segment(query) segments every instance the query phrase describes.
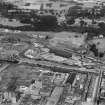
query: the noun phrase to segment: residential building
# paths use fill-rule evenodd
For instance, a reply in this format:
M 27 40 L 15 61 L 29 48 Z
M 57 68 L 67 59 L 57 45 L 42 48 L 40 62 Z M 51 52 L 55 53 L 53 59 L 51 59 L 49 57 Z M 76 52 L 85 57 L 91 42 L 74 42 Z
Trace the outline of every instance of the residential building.
M 55 87 L 55 88 L 52 93 L 51 96 L 52 97 L 49 97 L 47 102 L 46 105 L 57 105 L 58 102 L 61 95 L 62 95 L 63 91 L 63 87 Z

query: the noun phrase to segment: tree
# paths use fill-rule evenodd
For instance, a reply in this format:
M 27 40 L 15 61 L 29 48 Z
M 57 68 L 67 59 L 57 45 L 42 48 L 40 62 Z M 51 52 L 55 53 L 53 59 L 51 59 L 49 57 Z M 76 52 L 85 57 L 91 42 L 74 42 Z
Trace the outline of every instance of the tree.
M 99 23 L 98 25 L 100 28 L 100 34 L 103 34 L 104 36 L 105 32 L 105 23 L 103 22 Z
M 104 57 L 104 53 L 102 52 L 100 52 L 99 55 L 100 58 Z
M 18 101 L 20 98 L 22 93 L 18 91 L 16 93 L 16 100 Z
M 80 26 L 82 27 L 86 24 L 85 23 L 82 19 L 80 22 Z
M 98 25 L 101 29 L 105 29 L 105 23 L 104 22 L 100 22 Z
M 92 44 L 90 47 L 90 51 L 92 51 L 96 57 L 100 57 L 100 58 L 104 57 L 104 53 L 103 52 L 99 52 L 98 49 L 97 49 L 95 44 Z
M 98 49 L 97 49 L 95 44 L 91 44 L 93 45 L 90 45 L 90 51 L 92 51 L 97 58 L 99 54 L 98 53 Z
M 40 16 L 37 16 L 37 17 L 33 24 L 38 30 L 50 30 L 56 27 L 58 24 L 56 16 L 48 15 L 44 15 Z
M 19 56 L 13 53 L 14 54 L 9 54 L 6 58 L 5 57 L 6 61 L 16 63 L 18 63 L 20 58 L 19 57 Z
M 75 19 L 72 17 L 67 19 L 67 24 L 71 25 L 75 23 Z
M 32 79 L 31 82 L 31 84 L 34 84 L 35 83 L 35 79 Z

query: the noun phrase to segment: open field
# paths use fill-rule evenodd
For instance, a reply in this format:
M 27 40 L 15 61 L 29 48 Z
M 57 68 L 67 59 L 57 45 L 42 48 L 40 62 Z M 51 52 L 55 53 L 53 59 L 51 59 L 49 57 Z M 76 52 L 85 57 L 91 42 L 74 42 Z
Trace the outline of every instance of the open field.
M 40 71 L 38 70 L 41 68 L 35 67 L 24 65 L 17 65 L 13 64 L 6 69 L 7 70 L 2 71 L 1 76 L 2 77 L 1 86 L 0 87 L 4 87 L 7 86 L 11 79 L 12 78 L 19 78 L 17 79 L 17 83 L 18 87 L 20 85 L 29 85 L 31 80 L 38 77 L 40 75 Z

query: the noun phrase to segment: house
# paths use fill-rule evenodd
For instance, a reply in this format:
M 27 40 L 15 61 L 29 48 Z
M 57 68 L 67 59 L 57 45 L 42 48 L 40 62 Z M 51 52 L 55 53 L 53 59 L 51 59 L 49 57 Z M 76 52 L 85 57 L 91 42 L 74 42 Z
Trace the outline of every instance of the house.
M 4 97 L 4 99 L 12 101 L 13 105 L 14 104 L 18 103 L 16 101 L 16 94 L 12 92 L 9 92 L 5 91 L 3 95 Z
M 60 97 L 63 92 L 63 87 L 55 87 L 50 97 L 49 97 L 47 102 L 46 105 L 57 105 L 58 102 Z

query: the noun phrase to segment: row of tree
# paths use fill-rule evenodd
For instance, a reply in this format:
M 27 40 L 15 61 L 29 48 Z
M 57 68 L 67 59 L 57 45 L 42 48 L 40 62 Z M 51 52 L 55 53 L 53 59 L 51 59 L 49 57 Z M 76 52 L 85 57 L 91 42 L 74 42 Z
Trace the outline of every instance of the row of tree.
M 104 57 L 104 52 L 99 52 L 99 51 L 95 44 L 91 44 L 93 45 L 90 45 L 90 51 L 92 51 L 96 57 L 100 57 L 100 58 Z

